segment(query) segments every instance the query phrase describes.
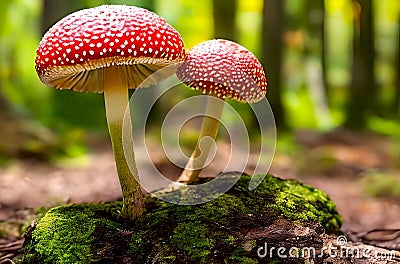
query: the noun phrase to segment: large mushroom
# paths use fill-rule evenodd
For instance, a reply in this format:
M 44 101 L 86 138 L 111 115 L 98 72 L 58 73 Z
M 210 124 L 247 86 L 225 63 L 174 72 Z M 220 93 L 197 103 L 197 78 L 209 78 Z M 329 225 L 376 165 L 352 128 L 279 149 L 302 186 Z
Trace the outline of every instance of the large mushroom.
M 137 170 L 134 163 L 133 146 L 130 152 L 132 156 L 124 157 L 122 137 L 123 133 L 122 129 L 125 115 L 125 122 L 128 129 L 123 129 L 126 137 L 132 144 L 131 123 L 128 108 L 128 89 L 137 87 L 147 78 L 155 72 L 167 66 L 176 65 L 169 71 L 164 71 L 159 75 L 154 75 L 140 86 L 149 86 L 174 73 L 177 66 L 185 57 L 184 45 L 180 34 L 163 19 L 154 13 L 138 7 L 119 5 L 104 5 L 97 7 L 78 11 L 67 16 L 59 21 L 46 32 L 41 41 L 37 51 L 36 62 L 36 70 L 41 81 L 48 86 L 60 89 L 69 89 L 80 92 L 104 92 L 106 115 L 118 174 L 123 194 L 123 202 L 122 215 L 127 218 L 134 219 L 140 216 L 144 211 L 143 195 L 138 180 Z M 133 163 L 130 170 L 127 162 Z
M 254 103 L 259 101 L 265 97 L 267 83 L 264 71 L 262 65 L 252 53 L 242 46 L 234 42 L 222 39 L 216 39 L 203 42 L 195 46 L 189 51 L 185 60 L 178 68 L 177 75 L 180 80 L 191 88 L 197 89 L 210 96 L 208 100 L 206 109 L 198 141 L 194 150 L 190 158 L 178 180 L 179 182 L 190 183 L 196 181 L 207 159 L 211 145 L 211 141 L 200 144 L 201 140 L 205 137 L 210 137 L 215 140 L 220 125 L 219 120 L 221 118 L 224 106 L 224 100 L 227 98 L 236 100 L 240 102 Z

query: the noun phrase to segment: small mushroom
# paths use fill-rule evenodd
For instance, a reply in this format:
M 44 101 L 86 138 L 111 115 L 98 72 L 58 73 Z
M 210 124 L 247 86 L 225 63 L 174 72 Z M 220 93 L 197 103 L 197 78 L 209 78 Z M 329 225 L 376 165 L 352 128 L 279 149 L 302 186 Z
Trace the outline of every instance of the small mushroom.
M 173 74 L 177 66 L 185 57 L 184 45 L 180 34 L 163 19 L 154 13 L 144 9 L 132 6 L 116 5 L 104 5 L 97 7 L 78 11 L 67 16 L 59 21 L 46 32 L 41 41 L 37 51 L 36 61 L 36 70 L 41 81 L 48 86 L 60 89 L 69 89 L 80 92 L 104 92 L 107 121 L 118 174 L 123 194 L 123 202 L 122 215 L 127 218 L 134 219 L 140 216 L 144 211 L 143 195 L 139 183 L 134 157 L 132 144 L 129 158 L 124 155 L 122 138 L 123 134 L 132 143 L 132 134 L 131 123 L 128 109 L 128 89 L 133 88 L 149 86 Z M 149 76 L 160 69 L 172 65 L 171 70 L 165 71 L 158 75 Z M 123 121 L 128 128 L 122 130 Z M 128 161 L 132 166 L 132 171 L 128 165 Z
M 208 136 L 215 140 L 220 125 L 219 119 L 222 115 L 225 98 L 233 99 L 238 101 L 251 103 L 259 101 L 265 97 L 267 83 L 264 71 L 262 65 L 252 53 L 242 46 L 234 42 L 221 39 L 216 39 L 203 42 L 195 46 L 189 51 L 185 60 L 178 68 L 177 75 L 180 80 L 191 88 L 197 89 L 210 96 L 208 100 L 206 110 L 197 144 L 190 158 L 178 180 L 179 182 L 190 183 L 197 180 L 203 166 L 207 158 L 212 142 L 208 141 L 200 146 L 201 139 Z

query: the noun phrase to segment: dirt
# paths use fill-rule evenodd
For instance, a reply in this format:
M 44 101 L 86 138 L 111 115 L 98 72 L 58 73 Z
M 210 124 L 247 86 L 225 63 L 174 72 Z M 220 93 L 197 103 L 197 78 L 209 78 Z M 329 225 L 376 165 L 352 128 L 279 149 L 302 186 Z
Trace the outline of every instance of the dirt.
M 301 151 L 292 155 L 278 149 L 270 173 L 282 178 L 293 178 L 312 185 L 326 192 L 336 204 L 339 212 L 344 218 L 343 232 L 357 238 L 363 233 L 376 229 L 393 230 L 391 238 L 400 230 L 400 196 L 385 195 L 385 191 L 378 197 L 367 195 L 365 191 L 365 179 L 372 173 L 382 172 L 390 175 L 400 181 L 400 157 L 396 156 L 399 152 L 393 152 L 394 147 L 392 139 L 371 134 L 358 134 L 342 131 L 337 131 L 326 134 L 321 134 L 308 131 L 303 131 L 296 134 L 296 142 L 300 147 Z M 50 207 L 58 204 L 107 201 L 114 201 L 121 198 L 121 193 L 114 164 L 113 157 L 109 143 L 105 141 L 97 143 L 87 157 L 74 162 L 64 163 L 60 165 L 53 165 L 32 160 L 20 160 L 14 161 L 6 167 L 0 169 L 0 222 L 10 220 L 20 210 L 26 208 Z M 167 166 L 162 170 L 173 179 L 177 171 L 176 168 Z M 157 154 L 154 162 L 161 164 L 165 163 L 162 156 L 157 162 Z
M 78 164 L 71 164 L 61 167 L 45 163 L 41 163 L 34 160 L 18 160 L 14 162 L 6 168 L 0 169 L 0 219 L 6 219 L 8 214 L 16 209 L 44 207 L 53 206 L 59 204 L 70 203 L 105 201 L 115 200 L 121 198 L 121 193 L 116 172 L 112 151 L 108 147 L 100 146 L 87 156 L 84 161 L 79 161 Z

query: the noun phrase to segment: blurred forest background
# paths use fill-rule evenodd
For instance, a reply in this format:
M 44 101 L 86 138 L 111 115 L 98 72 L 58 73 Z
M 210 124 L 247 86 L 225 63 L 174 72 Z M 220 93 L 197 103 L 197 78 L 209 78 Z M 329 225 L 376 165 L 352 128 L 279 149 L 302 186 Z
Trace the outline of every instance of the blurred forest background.
M 400 106 L 400 1 L 395 0 L 133 0 L 8 0 L 0 3 L 0 207 L 39 206 L 31 201 L 43 195 L 60 197 L 60 193 L 70 201 L 94 201 L 120 198 L 118 182 L 108 172 L 115 170 L 109 142 L 104 110 L 103 96 L 95 94 L 84 94 L 68 91 L 57 91 L 41 84 L 34 69 L 35 51 L 44 32 L 59 19 L 76 10 L 106 4 L 123 4 L 141 6 L 156 12 L 181 33 L 188 49 L 203 41 L 217 37 L 234 40 L 252 51 L 260 60 L 265 68 L 268 82 L 267 96 L 272 107 L 278 128 L 276 153 L 272 168 L 273 173 L 285 178 L 296 178 L 322 189 L 330 194 L 347 222 L 363 229 L 377 227 L 400 227 Z M 75 165 L 91 155 L 98 144 L 107 146 L 106 152 L 102 149 L 83 170 L 65 170 L 65 160 Z M 50 168 L 35 167 L 38 158 L 49 162 Z M 197 93 L 189 89 L 182 89 L 181 99 Z M 97 197 L 90 199 L 84 196 L 90 187 Z M 232 103 L 240 111 L 248 111 L 245 105 Z M 35 159 L 33 163 L 15 163 L 14 157 L 23 161 Z M 255 127 L 251 120 L 246 120 L 250 128 Z
M 161 15 L 182 34 L 187 48 L 208 39 L 219 37 L 234 40 L 251 50 L 261 61 L 265 68 L 268 81 L 268 99 L 273 109 L 279 131 L 289 131 L 301 129 L 311 129 L 327 131 L 340 127 L 361 131 L 368 130 L 400 138 L 400 102 L 399 23 L 400 3 L 396 0 L 328 0 L 322 1 L 300 0 L 208 0 L 197 1 L 181 0 L 127 0 L 123 1 L 99 0 L 10 0 L 0 2 L 0 151 L 4 159 L 11 155 L 42 154 L 55 144 L 62 142 L 64 155 L 78 155 L 85 151 L 85 131 L 91 131 L 99 135 L 107 136 L 102 96 L 90 94 L 85 95 L 64 91 L 55 91 L 41 84 L 34 70 L 35 51 L 44 32 L 59 19 L 76 10 L 103 4 L 125 4 L 145 7 Z

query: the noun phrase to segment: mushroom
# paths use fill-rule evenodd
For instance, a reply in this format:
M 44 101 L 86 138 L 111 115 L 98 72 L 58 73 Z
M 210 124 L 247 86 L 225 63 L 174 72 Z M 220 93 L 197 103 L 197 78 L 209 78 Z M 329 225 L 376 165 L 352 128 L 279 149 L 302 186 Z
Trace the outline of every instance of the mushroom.
M 104 5 L 98 7 L 77 11 L 63 18 L 48 30 L 43 37 L 37 50 L 36 61 L 36 70 L 40 79 L 45 85 L 59 89 L 69 89 L 80 92 L 104 92 L 106 115 L 113 150 L 118 174 L 123 196 L 122 216 L 130 219 L 134 219 L 142 215 L 145 209 L 134 158 L 132 142 L 132 129 L 128 108 L 128 89 L 149 86 L 175 73 L 177 64 L 183 61 L 185 56 L 184 45 L 180 34 L 163 19 L 154 13 L 142 8 L 122 5 Z M 129 141 L 131 156 L 125 158 L 123 148 L 122 133 Z M 171 70 L 163 71 L 160 75 L 151 75 L 157 70 L 172 65 Z M 122 131 L 124 121 L 126 126 Z
M 252 53 L 242 46 L 234 42 L 222 39 L 216 39 L 203 42 L 195 46 L 189 51 L 185 60 L 178 68 L 177 75 L 180 80 L 191 88 L 197 89 L 210 96 L 208 100 L 198 141 L 194 150 L 190 158 L 178 180 L 179 182 L 190 183 L 197 180 L 202 168 L 206 161 L 211 145 L 212 141 L 199 144 L 204 137 L 210 137 L 215 140 L 220 125 L 219 120 L 221 118 L 224 106 L 224 100 L 227 98 L 250 103 L 257 102 L 265 97 L 267 83 L 264 71 L 262 65 Z

